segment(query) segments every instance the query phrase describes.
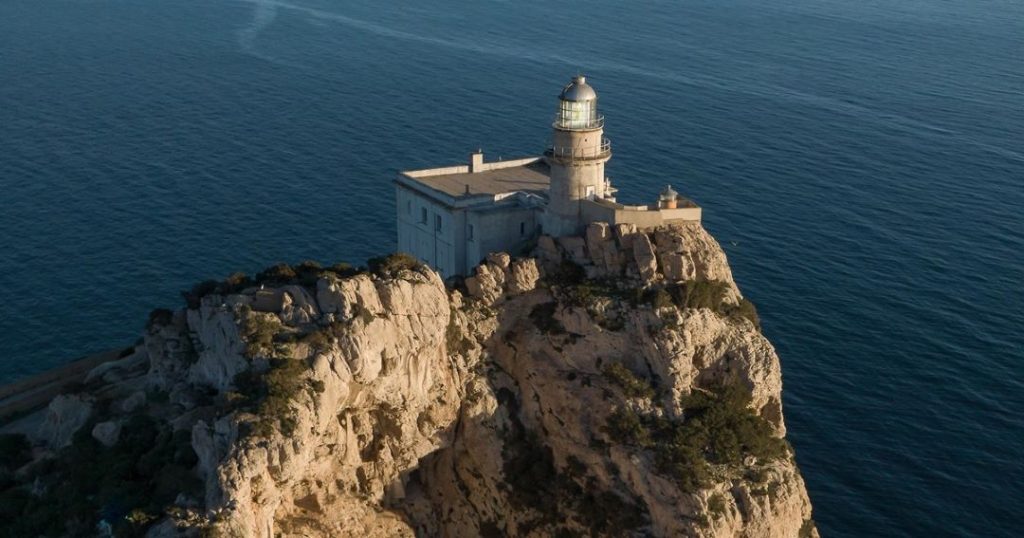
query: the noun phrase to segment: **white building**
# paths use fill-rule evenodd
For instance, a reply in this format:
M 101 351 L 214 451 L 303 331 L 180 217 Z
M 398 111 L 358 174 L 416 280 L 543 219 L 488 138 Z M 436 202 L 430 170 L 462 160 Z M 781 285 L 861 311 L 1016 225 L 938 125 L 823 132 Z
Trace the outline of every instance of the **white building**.
M 611 144 L 603 136 L 604 118 L 598 113 L 596 93 L 581 75 L 562 90 L 554 122 L 552 142 L 542 156 L 486 163 L 481 152 L 473 153 L 467 165 L 402 172 L 395 182 L 398 238 L 398 251 L 413 254 L 446 276 L 465 275 L 489 253 L 501 251 L 523 255 L 540 233 L 554 236 L 579 235 L 590 222 L 629 223 L 646 228 L 669 222 L 700 221 L 702 210 L 667 187 L 656 205 L 622 206 L 614 197 L 615 192 L 604 172 L 604 165 L 611 157 Z

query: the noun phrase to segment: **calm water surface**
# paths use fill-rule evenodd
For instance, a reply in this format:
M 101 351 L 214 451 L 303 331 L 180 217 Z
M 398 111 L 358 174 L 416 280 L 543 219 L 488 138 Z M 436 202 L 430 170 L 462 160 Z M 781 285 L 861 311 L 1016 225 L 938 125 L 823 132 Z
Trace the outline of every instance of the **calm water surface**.
M 0 382 L 18 379 L 84 354 L 134 341 L 150 308 L 179 305 L 178 292 L 196 281 L 281 261 L 362 259 L 394 248 L 392 181 L 395 170 L 460 162 L 475 147 L 505 158 L 540 152 L 560 84 L 582 69 L 598 89 L 616 152 L 608 171 L 627 201 L 650 200 L 667 181 L 705 206 L 706 225 L 727 249 L 738 281 L 762 311 L 766 331 L 784 360 L 786 419 L 824 536 L 1017 536 L 1024 495 L 1024 381 L 1021 376 L 1024 314 L 1024 4 L 1014 0 L 831 0 L 622 2 L 598 1 L 437 2 L 401 8 L 373 1 L 107 0 L 0 0 Z

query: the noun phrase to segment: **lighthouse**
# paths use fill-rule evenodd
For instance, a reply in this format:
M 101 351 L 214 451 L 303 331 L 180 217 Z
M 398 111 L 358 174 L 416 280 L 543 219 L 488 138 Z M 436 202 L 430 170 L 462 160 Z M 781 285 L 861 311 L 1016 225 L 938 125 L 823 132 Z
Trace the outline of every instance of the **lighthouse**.
M 544 157 L 550 168 L 550 180 L 549 201 L 542 220 L 543 233 L 553 236 L 575 235 L 581 232 L 586 223 L 583 214 L 583 202 L 610 198 L 612 190 L 605 176 L 605 164 L 611 157 L 610 142 L 603 136 L 604 118 L 599 112 L 597 95 L 584 76 L 577 76 L 560 92 L 558 109 L 552 127 L 552 142 L 545 152 Z
M 701 222 L 701 208 L 668 186 L 656 202 L 627 205 L 617 201 L 614 190 L 605 175 L 605 164 L 611 157 L 610 142 L 603 137 L 604 119 L 599 112 L 597 95 L 584 76 L 576 76 L 561 91 L 553 123 L 551 141 L 542 155 L 486 161 L 481 149 L 471 153 L 466 162 L 433 168 L 401 171 L 395 181 L 395 201 L 397 224 L 397 249 L 415 256 L 440 272 L 444 277 L 471 275 L 482 259 L 492 253 L 503 252 L 516 256 L 530 255 L 544 235 L 570 247 L 581 244 L 579 237 L 593 224 L 596 237 L 605 237 L 614 226 L 615 234 L 628 234 L 668 224 L 681 225 Z

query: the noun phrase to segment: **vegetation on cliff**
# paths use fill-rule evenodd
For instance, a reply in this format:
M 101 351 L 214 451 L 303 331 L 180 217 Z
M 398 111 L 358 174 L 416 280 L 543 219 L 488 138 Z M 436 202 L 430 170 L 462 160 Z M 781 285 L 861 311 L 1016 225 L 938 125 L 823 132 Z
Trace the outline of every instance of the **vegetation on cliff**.
M 655 413 L 641 414 L 627 406 L 620 406 L 608 417 L 607 430 L 609 434 L 623 443 L 653 454 L 659 471 L 675 480 L 684 491 L 695 491 L 708 485 L 710 480 L 710 465 L 741 466 L 746 458 L 751 456 L 761 461 L 769 461 L 787 456 L 789 444 L 774 435 L 770 424 L 750 408 L 751 397 L 748 389 L 736 383 L 717 385 L 711 390 L 696 389 L 681 403 L 684 410 L 682 419 L 671 419 Z
M 91 536 L 98 532 L 97 521 L 106 521 L 115 537 L 142 536 L 148 525 L 163 515 L 180 495 L 201 497 L 202 484 L 192 470 L 198 460 L 191 446 L 188 431 L 172 431 L 169 426 L 143 414 L 135 414 L 123 425 L 118 442 L 109 448 L 101 444 L 90 435 L 95 419 L 76 434 L 71 445 L 21 471 L 21 485 L 10 483 L 0 493 L 0 518 L 7 536 Z

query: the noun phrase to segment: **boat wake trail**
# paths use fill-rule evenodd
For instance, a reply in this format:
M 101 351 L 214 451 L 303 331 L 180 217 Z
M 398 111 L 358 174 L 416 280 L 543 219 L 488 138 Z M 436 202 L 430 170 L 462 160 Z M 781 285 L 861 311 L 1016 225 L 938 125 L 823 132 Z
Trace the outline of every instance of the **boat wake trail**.
M 240 44 L 247 53 L 275 63 L 286 64 L 278 60 L 259 53 L 254 46 L 254 41 L 260 32 L 275 20 L 278 8 L 301 13 L 317 21 L 335 23 L 379 36 L 489 55 L 550 64 L 577 66 L 585 65 L 594 70 L 619 73 L 674 82 L 691 86 L 749 95 L 766 99 L 794 102 L 858 118 L 862 120 L 917 136 L 951 139 L 1007 159 L 1024 162 L 1024 154 L 1006 148 L 985 143 L 967 134 L 899 115 L 873 109 L 831 97 L 816 95 L 790 88 L 760 83 L 752 84 L 695 73 L 682 74 L 678 72 L 599 59 L 590 56 L 577 58 L 516 46 L 506 42 L 494 45 L 473 41 L 444 38 L 408 32 L 333 12 L 280 0 L 245 0 L 256 4 L 253 22 L 239 33 Z
M 251 22 L 245 27 L 237 31 L 237 37 L 239 45 L 244 53 L 269 61 L 277 61 L 261 53 L 256 46 L 256 41 L 259 35 L 262 31 L 273 23 L 277 16 L 277 12 L 278 4 L 270 0 L 253 0 L 254 6 L 253 16 Z

